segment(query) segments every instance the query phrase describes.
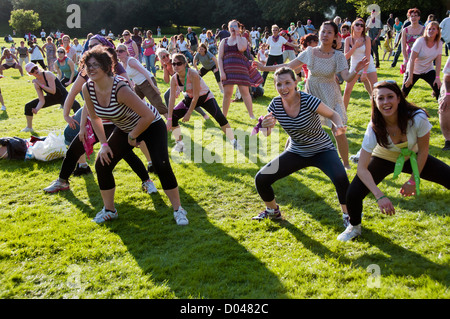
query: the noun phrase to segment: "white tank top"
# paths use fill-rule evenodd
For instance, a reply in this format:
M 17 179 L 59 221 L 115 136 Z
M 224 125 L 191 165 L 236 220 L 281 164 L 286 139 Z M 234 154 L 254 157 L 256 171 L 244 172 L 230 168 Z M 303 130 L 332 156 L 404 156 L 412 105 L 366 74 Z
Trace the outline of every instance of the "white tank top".
M 146 77 L 140 72 L 136 69 L 132 67 L 130 67 L 129 62 L 133 60 L 138 63 L 140 63 L 138 60 L 132 57 L 130 57 L 129 56 L 127 65 L 126 70 L 128 76 L 136 85 L 140 85 L 144 82 L 146 81 Z M 144 68 L 146 72 L 148 72 L 151 78 L 154 75 L 152 74 L 147 70 Z

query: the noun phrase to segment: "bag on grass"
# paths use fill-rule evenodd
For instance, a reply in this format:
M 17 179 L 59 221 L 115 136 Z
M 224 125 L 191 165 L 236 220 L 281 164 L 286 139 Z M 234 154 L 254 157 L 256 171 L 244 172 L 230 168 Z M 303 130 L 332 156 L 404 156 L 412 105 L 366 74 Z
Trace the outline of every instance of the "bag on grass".
M 1 146 L 7 148 L 0 153 L 1 154 L 0 158 L 6 158 L 10 160 L 23 160 L 25 159 L 25 155 L 27 151 L 27 141 L 24 139 L 16 137 L 6 137 L 0 139 L 0 144 Z
M 37 160 L 46 161 L 50 161 L 55 159 L 62 158 L 66 155 L 67 149 L 64 140 L 64 136 L 61 134 L 56 134 L 52 132 L 42 141 L 37 141 L 33 146 L 29 147 L 29 150 Z

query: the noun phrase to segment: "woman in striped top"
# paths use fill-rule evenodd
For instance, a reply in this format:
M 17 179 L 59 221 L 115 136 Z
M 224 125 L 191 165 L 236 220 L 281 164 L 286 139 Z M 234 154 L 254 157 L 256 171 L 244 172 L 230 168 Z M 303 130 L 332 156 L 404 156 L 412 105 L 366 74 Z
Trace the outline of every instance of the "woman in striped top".
M 98 223 L 117 218 L 118 216 L 114 203 L 115 183 L 112 171 L 116 165 L 133 147 L 137 147 L 141 141 L 145 142 L 152 158 L 154 168 L 160 179 L 162 187 L 169 198 L 174 208 L 174 216 L 178 225 L 187 225 L 188 221 L 186 217 L 187 212 L 181 207 L 177 181 L 170 164 L 167 147 L 167 133 L 165 124 L 158 112 L 153 106 L 144 103 L 121 78 L 112 75 L 113 62 L 112 58 L 104 48 L 95 48 L 82 55 L 81 68 L 85 67 L 90 79 L 83 87 L 83 94 L 94 131 L 102 145 L 97 157 L 95 165 L 104 206 L 93 220 Z M 107 140 L 101 119 L 107 119 L 112 121 L 116 127 Z
M 314 96 L 296 90 L 297 84 L 296 76 L 293 70 L 284 66 L 274 73 L 275 85 L 279 96 L 274 98 L 268 108 L 268 113 L 262 121 L 263 132 L 269 136 L 277 120 L 289 136 L 290 141 L 289 145 L 284 152 L 261 169 L 255 177 L 256 188 L 266 206 L 266 210 L 251 219 L 260 220 L 267 218 L 281 219 L 281 213 L 275 199 L 274 192 L 271 185 L 280 179 L 308 166 L 313 166 L 322 170 L 334 183 L 344 216 L 344 221 L 348 220 L 345 198 L 349 182 L 345 169 L 329 136 L 322 127 L 319 115 L 331 120 L 336 128 L 335 135 L 345 134 L 346 129 L 339 114 L 331 109 Z

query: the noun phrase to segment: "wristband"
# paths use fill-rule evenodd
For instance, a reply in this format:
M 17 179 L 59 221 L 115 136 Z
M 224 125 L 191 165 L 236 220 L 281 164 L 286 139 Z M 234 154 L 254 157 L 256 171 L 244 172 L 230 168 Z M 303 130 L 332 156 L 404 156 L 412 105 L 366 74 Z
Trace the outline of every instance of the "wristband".
M 388 197 L 385 195 L 381 196 L 380 198 L 376 199 L 376 203 L 377 202 L 382 199 Z
M 436 79 L 440 79 L 440 76 L 436 76 Z
M 109 144 L 108 143 L 104 143 L 100 145 L 103 147 L 109 146 Z
M 172 120 L 171 116 L 170 118 L 166 118 L 169 120 Z
M 450 95 L 450 92 L 448 92 L 444 94 L 447 96 Z
M 367 71 L 363 71 L 363 74 L 367 74 Z
M 136 138 L 131 136 L 129 132 L 128 137 L 128 139 L 134 141 L 132 140 L 136 140 Z

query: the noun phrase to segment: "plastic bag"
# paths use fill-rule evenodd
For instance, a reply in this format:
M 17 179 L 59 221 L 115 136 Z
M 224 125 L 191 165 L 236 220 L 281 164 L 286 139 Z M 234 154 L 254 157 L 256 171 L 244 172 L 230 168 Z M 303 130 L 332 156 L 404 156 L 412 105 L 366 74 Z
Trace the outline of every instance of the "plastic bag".
M 64 140 L 64 136 L 61 134 L 57 134 L 52 132 L 46 137 L 44 141 L 37 141 L 33 146 L 29 147 L 29 152 L 31 152 L 35 159 L 43 161 L 50 161 L 55 159 L 62 158 L 66 155 L 67 149 Z

